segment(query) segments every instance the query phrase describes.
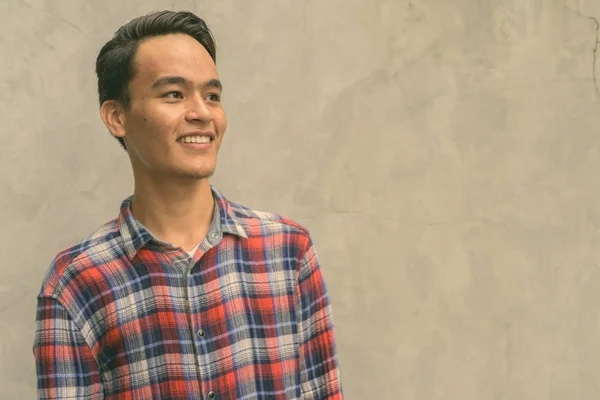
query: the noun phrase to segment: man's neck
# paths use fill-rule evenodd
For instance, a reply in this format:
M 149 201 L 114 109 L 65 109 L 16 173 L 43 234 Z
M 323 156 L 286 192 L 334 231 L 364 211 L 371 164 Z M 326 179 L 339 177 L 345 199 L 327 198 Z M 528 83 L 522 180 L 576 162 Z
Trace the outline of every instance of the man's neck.
M 161 240 L 177 245 L 188 251 L 192 249 L 204 239 L 210 227 L 214 210 L 214 200 L 208 179 L 204 179 L 193 182 L 171 179 L 158 182 L 151 180 L 142 181 L 136 178 L 135 188 L 131 208 L 133 216 Z

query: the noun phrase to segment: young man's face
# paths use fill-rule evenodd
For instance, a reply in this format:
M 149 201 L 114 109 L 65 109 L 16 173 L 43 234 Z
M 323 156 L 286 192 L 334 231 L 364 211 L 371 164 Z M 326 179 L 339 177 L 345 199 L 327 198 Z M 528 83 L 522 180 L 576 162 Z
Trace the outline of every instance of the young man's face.
M 206 49 L 196 40 L 190 36 L 181 34 L 171 34 L 146 39 L 139 45 L 134 64 L 134 77 L 129 84 L 130 108 L 125 112 L 124 125 L 126 146 L 136 175 L 146 174 L 156 178 L 173 178 L 177 177 L 200 179 L 209 177 L 215 170 L 218 150 L 227 126 L 227 120 L 221 104 L 221 90 L 215 64 Z M 209 136 L 209 142 L 205 143 L 205 136 Z

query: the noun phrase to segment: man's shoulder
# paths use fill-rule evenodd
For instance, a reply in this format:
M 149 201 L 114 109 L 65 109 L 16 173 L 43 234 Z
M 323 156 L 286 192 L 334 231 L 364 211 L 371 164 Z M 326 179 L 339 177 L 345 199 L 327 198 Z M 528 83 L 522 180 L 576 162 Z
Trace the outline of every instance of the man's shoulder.
M 40 294 L 46 296 L 58 296 L 66 284 L 65 283 L 82 270 L 96 265 L 98 260 L 105 258 L 101 255 L 105 253 L 107 248 L 114 247 L 110 243 L 114 243 L 119 233 L 117 227 L 117 218 L 107 222 L 79 242 L 59 252 L 52 261 L 43 280 Z
M 258 210 L 234 202 L 228 201 L 234 214 L 250 235 L 253 233 L 260 233 L 265 227 L 309 237 L 310 233 L 308 229 L 296 221 L 291 219 L 280 213 Z

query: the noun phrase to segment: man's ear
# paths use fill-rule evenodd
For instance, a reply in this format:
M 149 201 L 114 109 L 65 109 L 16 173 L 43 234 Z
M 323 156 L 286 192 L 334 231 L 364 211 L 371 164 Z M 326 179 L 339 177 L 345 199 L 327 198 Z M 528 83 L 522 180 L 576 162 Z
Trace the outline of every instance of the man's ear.
M 103 121 L 113 136 L 124 138 L 126 133 L 125 128 L 125 111 L 123 105 L 119 102 L 115 100 L 107 100 L 100 106 L 100 115 Z

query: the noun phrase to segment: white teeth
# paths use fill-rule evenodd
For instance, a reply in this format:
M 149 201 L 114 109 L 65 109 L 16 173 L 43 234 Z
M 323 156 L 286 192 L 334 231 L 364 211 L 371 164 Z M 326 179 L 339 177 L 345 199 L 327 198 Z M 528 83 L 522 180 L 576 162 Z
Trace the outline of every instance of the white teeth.
M 209 143 L 210 141 L 210 137 L 208 136 L 188 136 L 179 139 L 180 142 L 189 143 Z

